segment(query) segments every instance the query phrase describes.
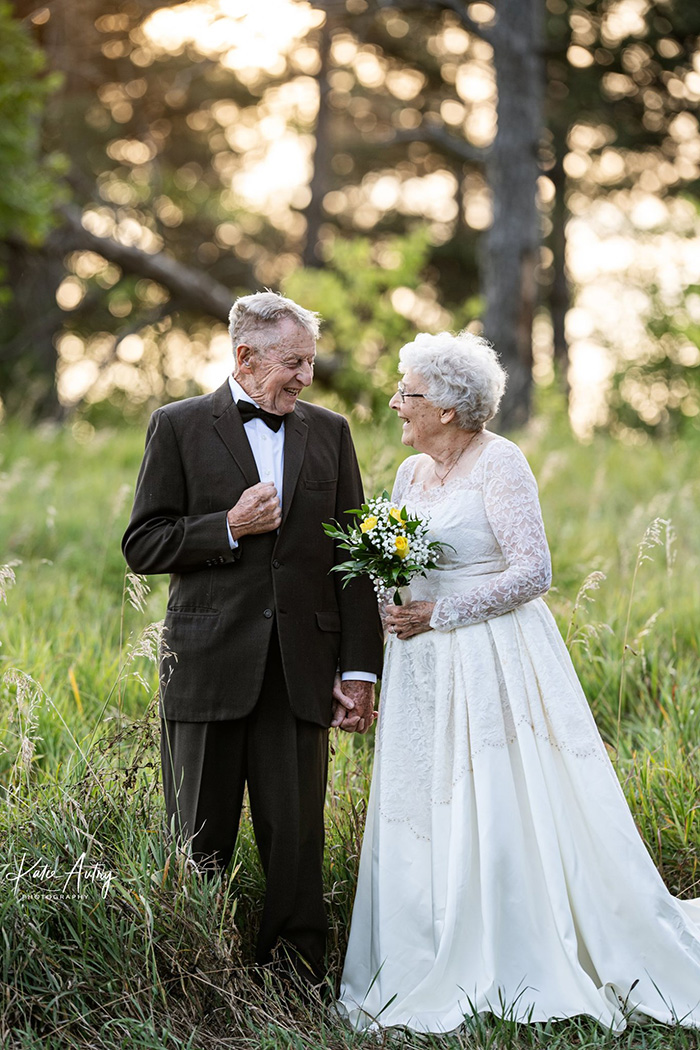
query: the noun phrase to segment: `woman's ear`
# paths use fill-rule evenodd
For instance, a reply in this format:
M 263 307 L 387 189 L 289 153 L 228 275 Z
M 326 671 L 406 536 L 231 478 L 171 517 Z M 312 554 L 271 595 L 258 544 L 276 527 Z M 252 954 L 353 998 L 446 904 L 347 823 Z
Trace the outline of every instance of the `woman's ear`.
M 451 423 L 455 417 L 456 413 L 454 407 L 449 409 L 441 409 L 440 423 L 447 424 Z

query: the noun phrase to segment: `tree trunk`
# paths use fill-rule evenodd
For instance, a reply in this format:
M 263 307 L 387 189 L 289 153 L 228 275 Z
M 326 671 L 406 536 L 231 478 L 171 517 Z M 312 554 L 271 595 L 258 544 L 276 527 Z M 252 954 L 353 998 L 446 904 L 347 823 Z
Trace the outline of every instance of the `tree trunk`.
M 566 263 L 566 226 L 568 215 L 565 197 L 566 177 L 563 166 L 565 143 L 555 141 L 555 163 L 549 174 L 555 187 L 555 199 L 552 214 L 552 226 L 551 245 L 553 256 L 553 280 L 550 292 L 550 312 L 553 330 L 553 344 L 554 362 L 557 374 L 564 388 L 568 390 L 568 347 L 565 328 L 566 316 L 570 306 L 570 294 L 569 281 Z
M 3 247 L 3 264 L 6 269 L 6 280 L 10 293 L 10 299 L 3 309 L 0 324 L 0 395 L 7 413 L 31 420 L 38 418 L 58 418 L 60 411 L 56 383 L 56 335 L 60 328 L 63 316 L 56 302 L 56 293 L 64 272 L 60 261 L 50 261 L 28 246 L 6 242 Z
M 310 185 L 311 200 L 303 212 L 307 224 L 306 237 L 302 260 L 304 266 L 319 268 L 324 264 L 320 254 L 319 232 L 325 217 L 323 200 L 329 186 L 329 170 L 332 154 L 332 150 L 330 142 L 331 114 L 329 99 L 330 86 L 328 78 L 332 37 L 330 22 L 328 13 L 321 31 L 319 47 L 321 64 L 317 80 L 319 91 L 319 106 L 315 134 L 315 147 L 313 165 L 313 174 Z
M 502 0 L 498 5 L 498 19 L 488 36 L 493 46 L 498 95 L 498 131 L 486 162 L 486 172 L 493 203 L 493 223 L 485 238 L 482 272 L 482 285 L 486 302 L 484 323 L 485 335 L 496 347 L 509 378 L 499 418 L 500 428 L 509 429 L 525 423 L 529 417 L 532 374 L 532 325 L 537 294 L 536 275 L 541 234 L 536 199 L 536 185 L 539 172 L 538 151 L 542 122 L 543 71 L 541 64 L 541 0 Z
M 57 305 L 56 292 L 65 274 L 62 258 L 50 249 L 60 232 L 55 230 L 50 234 L 44 247 L 31 246 L 14 239 L 2 244 L 2 260 L 6 271 L 10 297 L 0 320 L 0 392 L 7 412 L 31 419 L 60 417 L 62 413 L 56 386 L 57 342 L 66 316 Z M 50 71 L 60 70 L 63 75 L 62 86 L 48 99 L 47 112 L 58 112 L 75 96 L 85 91 L 85 82 L 95 84 L 94 63 L 102 40 L 94 25 L 102 6 L 98 0 L 81 0 L 79 17 L 71 0 L 56 0 L 51 4 L 50 16 L 35 32 L 47 58 L 47 66 Z M 16 17 L 27 17 L 42 5 L 16 0 L 13 7 Z M 63 143 L 56 141 L 49 144 L 60 149 Z

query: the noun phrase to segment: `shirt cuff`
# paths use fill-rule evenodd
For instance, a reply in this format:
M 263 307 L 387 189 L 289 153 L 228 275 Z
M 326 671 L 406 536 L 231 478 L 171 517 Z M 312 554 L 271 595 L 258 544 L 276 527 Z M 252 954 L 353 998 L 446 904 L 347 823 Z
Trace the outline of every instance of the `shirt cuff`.
M 227 515 L 225 519 L 226 523 L 226 527 L 229 545 L 232 550 L 236 549 L 238 546 L 238 541 L 233 538 L 228 521 Z
M 363 681 L 376 683 L 377 679 L 377 675 L 370 672 L 358 671 L 346 671 L 341 674 L 341 681 L 352 680 Z

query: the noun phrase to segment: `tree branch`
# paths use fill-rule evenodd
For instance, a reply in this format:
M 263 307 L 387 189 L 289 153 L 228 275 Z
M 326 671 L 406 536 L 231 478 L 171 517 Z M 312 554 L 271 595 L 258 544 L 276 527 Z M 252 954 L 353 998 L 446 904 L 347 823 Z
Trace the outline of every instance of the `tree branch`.
M 465 29 L 469 32 L 488 43 L 492 43 L 493 34 L 490 29 L 475 21 L 468 13 L 466 3 L 459 0 L 376 0 L 378 9 L 394 8 L 405 12 L 412 11 L 422 12 L 427 8 L 432 8 L 439 11 L 450 11 L 456 14 Z
M 182 263 L 164 253 L 150 254 L 136 247 L 123 245 L 113 238 L 98 236 L 86 230 L 82 224 L 80 209 L 71 206 L 60 209 L 66 221 L 64 226 L 50 237 L 43 249 L 59 255 L 78 250 L 92 251 L 120 267 L 123 271 L 152 280 L 164 286 L 177 301 L 177 307 L 209 316 L 226 324 L 234 297 L 227 287 L 195 268 Z M 316 360 L 315 373 L 319 383 L 332 386 L 334 377 L 343 365 L 342 359 L 336 357 L 323 357 L 319 355 Z M 252 270 L 241 267 L 240 284 L 252 288 L 258 283 Z
M 493 34 L 489 29 L 476 21 L 469 14 L 465 3 L 460 3 L 459 0 L 433 0 L 435 6 L 440 7 L 445 10 L 450 10 L 456 13 L 462 24 L 465 29 L 472 34 L 485 41 L 491 43 Z
M 118 265 L 125 271 L 154 281 L 164 286 L 184 307 L 213 317 L 227 323 L 233 297 L 228 288 L 200 271 L 178 261 L 164 253 L 150 254 L 137 247 L 123 245 L 113 238 L 98 236 L 85 229 L 82 223 L 80 210 L 71 206 L 61 209 L 67 224 L 60 231 L 56 247 L 63 252 L 74 250 L 89 250 Z M 241 274 L 242 283 L 254 284 L 254 276 L 247 270 Z
M 450 134 L 440 127 L 422 124 L 417 129 L 407 129 L 398 131 L 389 137 L 379 141 L 378 144 L 387 147 L 404 142 L 424 142 L 432 144 L 444 151 L 461 160 L 477 164 L 484 163 L 488 151 L 473 146 L 467 142 Z

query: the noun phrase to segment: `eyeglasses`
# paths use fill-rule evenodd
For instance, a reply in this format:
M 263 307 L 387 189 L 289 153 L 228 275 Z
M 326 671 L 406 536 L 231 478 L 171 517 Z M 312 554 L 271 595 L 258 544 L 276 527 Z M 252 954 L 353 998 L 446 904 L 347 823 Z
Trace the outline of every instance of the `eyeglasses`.
M 401 398 L 402 404 L 406 398 L 425 398 L 426 395 L 419 393 L 407 393 L 400 382 L 397 386 L 398 393 Z

